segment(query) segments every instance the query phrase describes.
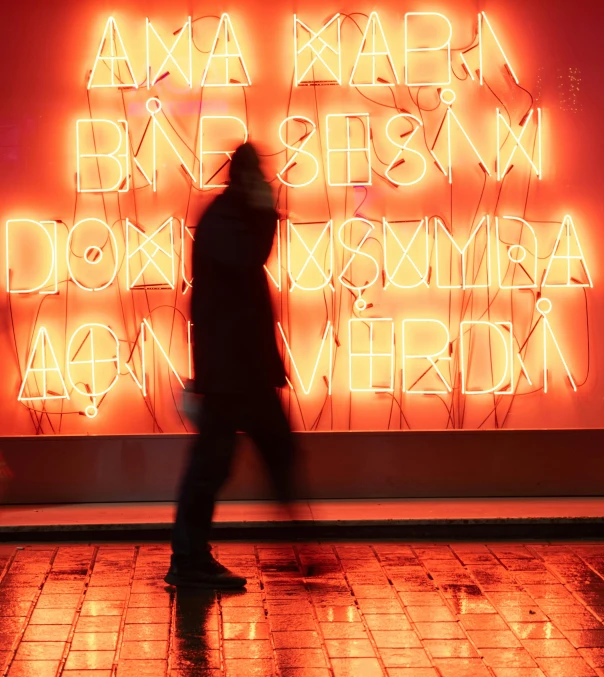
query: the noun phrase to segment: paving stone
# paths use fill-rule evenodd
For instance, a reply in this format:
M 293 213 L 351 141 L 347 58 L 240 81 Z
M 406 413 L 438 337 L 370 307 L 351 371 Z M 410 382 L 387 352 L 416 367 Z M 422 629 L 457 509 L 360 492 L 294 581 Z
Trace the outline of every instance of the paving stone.
M 216 549 L 217 557 L 249 578 L 248 590 L 237 594 L 173 591 L 162 582 L 170 555 L 168 545 L 26 546 L 17 551 L 6 545 L 1 554 L 12 567 L 0 573 L 0 664 L 6 664 L 6 677 L 56 677 L 62 665 L 61 677 L 267 677 L 277 674 L 290 677 L 604 677 L 604 545 L 443 544 L 352 543 L 292 544 L 220 543 Z M 315 566 L 312 578 L 301 577 L 297 562 Z

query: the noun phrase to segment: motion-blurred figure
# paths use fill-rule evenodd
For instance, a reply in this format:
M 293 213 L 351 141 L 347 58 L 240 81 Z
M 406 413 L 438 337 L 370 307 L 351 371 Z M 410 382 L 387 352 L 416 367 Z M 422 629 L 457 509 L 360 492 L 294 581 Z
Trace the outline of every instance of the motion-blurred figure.
M 197 436 L 182 483 L 172 541 L 173 556 L 166 582 L 175 586 L 238 588 L 245 586 L 247 580 L 232 573 L 213 558 L 208 541 L 217 492 L 227 479 L 234 453 L 237 431 L 247 433 L 259 450 L 269 470 L 277 498 L 286 504 L 291 501 L 294 448 L 289 424 L 284 414 L 276 389 L 285 385 L 285 370 L 276 344 L 272 306 L 264 266 L 272 247 L 278 216 L 274 208 L 271 190 L 262 173 L 259 158 L 253 146 L 247 142 L 237 149 L 231 160 L 229 186 L 208 207 L 197 227 L 193 251 L 193 275 L 192 312 L 194 348 L 195 390 L 201 401 Z

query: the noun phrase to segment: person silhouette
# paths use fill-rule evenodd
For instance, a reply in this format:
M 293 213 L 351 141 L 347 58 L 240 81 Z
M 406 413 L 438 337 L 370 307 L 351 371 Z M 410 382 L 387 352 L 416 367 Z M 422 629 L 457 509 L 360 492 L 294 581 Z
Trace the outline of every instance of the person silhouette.
M 181 484 L 172 539 L 172 559 L 165 581 L 172 585 L 193 587 L 242 588 L 247 580 L 228 570 L 213 557 L 208 541 L 217 493 L 228 477 L 234 454 L 237 432 L 245 432 L 254 442 L 267 466 L 277 498 L 284 504 L 292 500 L 295 447 L 289 423 L 283 411 L 277 389 L 286 385 L 286 372 L 277 346 L 272 305 L 264 265 L 271 251 L 278 219 L 271 190 L 263 175 L 258 154 L 250 143 L 244 143 L 234 153 L 231 160 L 228 187 L 211 202 L 197 225 L 193 250 L 193 286 L 191 304 L 193 331 L 194 390 L 201 402 L 197 434 Z

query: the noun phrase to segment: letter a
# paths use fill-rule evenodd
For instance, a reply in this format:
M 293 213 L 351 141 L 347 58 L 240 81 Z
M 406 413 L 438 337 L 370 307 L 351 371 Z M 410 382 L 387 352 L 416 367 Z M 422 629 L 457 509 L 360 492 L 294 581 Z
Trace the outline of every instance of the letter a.
M 593 282 L 588 269 L 576 228 L 570 215 L 566 215 L 563 220 L 546 270 L 543 278 L 542 287 L 593 287 Z M 559 272 L 558 282 L 550 281 L 550 275 L 552 275 L 552 263 Z
M 225 13 L 221 17 L 214 40 L 202 78 L 201 87 L 218 86 L 248 86 L 252 83 L 229 15 Z M 217 73 L 211 73 L 211 69 L 216 68 L 223 60 L 223 66 L 219 67 Z M 217 51 L 220 42 L 223 51 Z M 214 62 L 218 62 L 215 67 Z
M 133 70 L 116 22 L 112 16 L 107 21 L 94 64 L 90 74 L 88 89 L 95 88 L 138 88 Z
M 369 17 L 353 69 L 350 80 L 350 86 L 393 86 L 400 83 L 381 23 L 377 12 L 372 12 Z M 381 62 L 381 73 L 377 71 Z
M 27 401 L 61 399 L 70 399 L 59 364 L 46 329 L 42 326 L 38 332 L 32 348 L 18 396 L 18 401 Z M 39 375 L 41 383 L 37 380 Z M 24 394 L 26 390 L 28 394 Z

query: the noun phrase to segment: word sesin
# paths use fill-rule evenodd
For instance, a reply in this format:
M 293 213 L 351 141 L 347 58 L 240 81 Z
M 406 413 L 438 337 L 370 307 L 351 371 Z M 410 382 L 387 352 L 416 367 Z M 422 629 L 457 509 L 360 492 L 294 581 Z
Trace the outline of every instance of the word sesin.
M 277 290 L 311 292 L 334 288 L 335 281 L 357 296 L 357 311 L 366 309 L 362 294 L 372 287 L 407 289 L 428 288 L 434 283 L 440 289 L 471 289 L 495 286 L 501 289 L 539 289 L 551 287 L 594 287 L 578 232 L 571 216 L 567 214 L 560 223 L 548 226 L 547 239 L 522 217 L 509 215 L 492 217 L 484 215 L 465 238 L 454 235 L 440 217 L 401 221 L 383 218 L 381 228 L 362 216 L 347 219 L 336 228 L 333 221 L 303 223 L 289 219 L 277 223 L 275 242 L 266 272 Z M 85 292 L 101 292 L 117 281 L 120 270 L 127 290 L 176 289 L 180 278 L 183 294 L 194 284 L 185 270 L 196 229 L 185 226 L 184 220 L 171 217 L 153 231 L 146 231 L 127 219 L 119 241 L 115 231 L 104 221 L 94 218 L 83 219 L 65 232 L 59 232 L 57 221 L 7 220 L 5 236 L 6 288 L 11 294 L 58 294 L 59 279 L 71 282 Z M 35 251 L 46 260 L 33 265 L 28 252 Z M 343 260 L 340 269 L 336 269 L 336 260 Z
M 202 87 L 250 86 L 252 82 L 249 69 L 231 16 L 225 13 L 216 18 L 217 24 L 201 78 L 196 80 L 193 75 L 194 61 L 193 21 L 190 16 L 179 30 L 161 34 L 149 17 L 145 22 L 145 75 L 137 82 L 134 68 L 116 19 L 108 17 L 94 63 L 88 77 L 88 88 L 151 88 L 172 74 L 190 88 L 198 83 Z M 451 84 L 453 27 L 447 16 L 437 12 L 409 12 L 404 15 L 403 69 L 405 86 L 436 86 Z M 345 81 L 342 66 L 343 45 L 342 24 L 351 17 L 338 13 L 319 26 L 311 25 L 294 14 L 292 50 L 295 86 L 314 85 L 344 85 Z M 355 60 L 347 82 L 350 86 L 393 87 L 402 82 L 378 12 L 373 11 L 367 18 L 362 37 L 354 46 Z M 486 12 L 479 12 L 476 44 L 457 52 L 461 66 L 471 79 L 483 84 L 483 74 L 487 58 L 486 41 L 492 44 L 507 71 L 518 85 L 519 80 Z M 397 34 L 395 40 L 398 45 L 402 42 Z

